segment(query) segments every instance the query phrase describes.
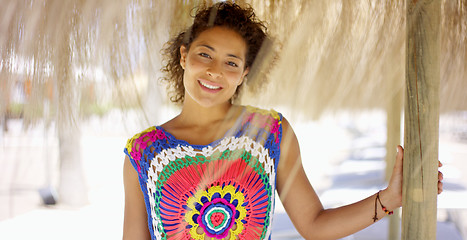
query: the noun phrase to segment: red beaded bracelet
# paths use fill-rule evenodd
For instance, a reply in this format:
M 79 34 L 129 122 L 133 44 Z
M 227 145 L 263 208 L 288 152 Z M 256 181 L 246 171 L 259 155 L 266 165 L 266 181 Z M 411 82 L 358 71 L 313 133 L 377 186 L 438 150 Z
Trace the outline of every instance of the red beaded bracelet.
M 388 215 L 392 215 L 393 213 L 393 211 L 391 211 L 387 210 L 387 209 L 382 203 L 380 199 L 379 195 L 381 191 L 381 190 L 376 194 L 375 203 L 375 214 L 373 218 L 374 222 L 376 222 L 378 220 L 377 215 L 377 203 L 378 201 L 381 206 L 383 211 Z
M 381 202 L 379 195 L 380 191 L 378 192 L 376 197 L 382 208 L 384 212 L 388 215 L 392 215 L 393 213 L 393 211 L 391 211 L 387 210 L 387 209 Z

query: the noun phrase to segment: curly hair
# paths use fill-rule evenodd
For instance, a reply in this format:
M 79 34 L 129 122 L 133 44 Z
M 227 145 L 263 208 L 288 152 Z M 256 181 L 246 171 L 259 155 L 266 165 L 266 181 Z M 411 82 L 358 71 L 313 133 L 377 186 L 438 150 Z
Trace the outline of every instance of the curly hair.
M 226 27 L 237 32 L 245 40 L 247 47 L 246 61 L 245 68 L 252 66 L 255 59 L 258 54 L 263 43 L 267 37 L 266 33 L 267 29 L 265 25 L 257 18 L 251 6 L 243 8 L 234 3 L 226 2 L 220 2 L 208 7 L 204 7 L 198 10 L 194 18 L 193 24 L 184 31 L 181 32 L 167 43 L 162 53 L 166 64 L 162 69 L 166 76 L 161 79 L 169 83 L 168 88 L 172 88 L 170 100 L 176 103 L 183 103 L 185 96 L 185 90 L 183 80 L 184 69 L 180 65 L 181 54 L 179 49 L 183 45 L 189 50 L 192 42 L 204 31 L 210 28 L 218 26 Z M 238 95 L 241 86 L 239 86 L 234 94 L 233 99 Z

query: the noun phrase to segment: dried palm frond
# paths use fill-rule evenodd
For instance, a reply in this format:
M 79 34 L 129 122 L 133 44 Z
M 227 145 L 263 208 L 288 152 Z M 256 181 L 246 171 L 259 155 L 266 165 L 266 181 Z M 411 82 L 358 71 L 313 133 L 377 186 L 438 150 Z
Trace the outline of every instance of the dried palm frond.
M 160 75 L 161 60 L 160 50 L 166 41 L 177 32 L 189 25 L 198 5 L 210 4 L 214 1 L 105 0 L 101 1 L 79 0 L 62 1 L 58 0 L 0 0 L 0 57 L 1 114 L 11 113 L 16 103 L 20 103 L 22 116 L 31 124 L 38 119 L 57 120 L 64 125 L 73 125 L 79 118 L 96 112 L 95 107 L 143 108 L 145 113 L 155 107 L 147 103 L 158 101 L 162 105 L 164 97 L 156 83 Z M 264 61 L 256 63 L 256 68 L 249 78 L 247 87 L 256 91 L 246 91 L 242 97 L 241 102 L 273 106 L 283 105 L 315 119 L 325 112 L 346 109 L 384 108 L 393 96 L 403 88 L 405 76 L 405 6 L 403 1 L 346 1 L 342 0 L 316 1 L 301 0 L 295 1 L 276 0 L 254 1 L 235 1 L 253 6 L 259 18 L 265 21 L 274 40 L 273 46 L 267 46 L 263 52 Z M 467 60 L 467 27 L 466 0 L 446 0 L 442 2 L 441 47 L 441 112 L 467 109 Z

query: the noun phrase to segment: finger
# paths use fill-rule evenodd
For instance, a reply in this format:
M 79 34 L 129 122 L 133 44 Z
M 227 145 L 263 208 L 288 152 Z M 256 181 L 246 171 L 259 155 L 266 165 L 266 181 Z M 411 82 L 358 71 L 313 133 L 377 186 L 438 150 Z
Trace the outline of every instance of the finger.
M 442 172 L 440 171 L 438 171 L 438 194 L 442 193 L 443 189 L 443 183 L 442 181 L 444 177 Z
M 442 193 L 443 189 L 443 184 L 440 180 L 438 183 L 438 194 Z
M 394 167 L 395 168 L 402 168 L 403 157 L 404 153 L 404 148 L 403 150 L 402 146 L 398 145 L 396 149 L 397 149 L 396 160 Z
M 399 158 L 403 159 L 404 151 L 403 147 L 399 145 L 396 147 L 397 152 L 396 157 Z
M 403 157 L 404 149 L 401 145 L 398 145 L 397 148 L 397 152 L 398 154 L 401 153 Z
M 438 163 L 438 167 L 442 167 L 444 165 L 439 161 L 438 160 L 439 165 Z

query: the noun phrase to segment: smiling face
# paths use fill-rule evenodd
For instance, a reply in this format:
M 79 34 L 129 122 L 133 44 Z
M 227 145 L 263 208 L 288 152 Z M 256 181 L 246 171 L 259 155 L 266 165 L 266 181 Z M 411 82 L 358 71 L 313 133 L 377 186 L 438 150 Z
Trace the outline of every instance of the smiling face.
M 185 101 L 193 101 L 204 107 L 212 107 L 221 104 L 230 103 L 230 100 L 235 93 L 238 86 L 242 83 L 245 76 L 248 72 L 248 68 L 245 67 L 246 62 L 247 46 L 243 38 L 236 32 L 225 27 L 213 27 L 202 32 L 191 44 L 189 50 L 185 46 L 181 46 L 180 51 L 181 55 L 180 64 L 184 70 L 183 81 L 185 89 Z

